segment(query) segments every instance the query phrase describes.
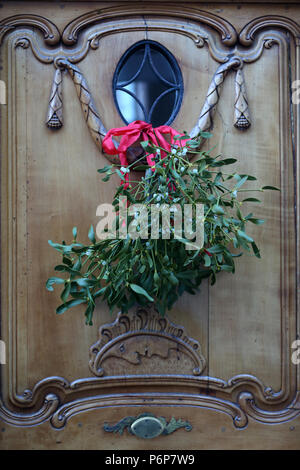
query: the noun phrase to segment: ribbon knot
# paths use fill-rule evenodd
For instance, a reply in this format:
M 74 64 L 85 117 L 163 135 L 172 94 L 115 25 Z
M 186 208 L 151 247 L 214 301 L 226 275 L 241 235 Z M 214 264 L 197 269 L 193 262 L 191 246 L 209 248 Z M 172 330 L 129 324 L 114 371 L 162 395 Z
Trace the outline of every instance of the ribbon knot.
M 127 149 L 134 144 L 137 140 L 142 139 L 142 141 L 147 141 L 166 150 L 168 153 L 171 149 L 171 145 L 180 145 L 180 141 L 173 139 L 178 135 L 182 136 L 183 134 L 179 133 L 174 129 L 169 126 L 165 125 L 153 128 L 151 124 L 138 120 L 137 120 L 124 127 L 110 129 L 103 140 L 102 147 L 104 152 L 113 155 L 119 154 L 120 162 L 123 167 L 128 167 L 127 153 Z M 155 164 L 154 160 L 155 154 L 148 154 L 146 157 L 149 167 L 153 167 Z M 116 137 L 117 136 L 122 136 L 118 148 L 115 147 L 112 137 Z M 128 187 L 129 173 L 123 173 L 126 182 L 124 187 Z M 161 151 L 161 158 L 167 156 L 165 152 Z M 170 141 L 169 143 L 165 136 L 169 136 Z

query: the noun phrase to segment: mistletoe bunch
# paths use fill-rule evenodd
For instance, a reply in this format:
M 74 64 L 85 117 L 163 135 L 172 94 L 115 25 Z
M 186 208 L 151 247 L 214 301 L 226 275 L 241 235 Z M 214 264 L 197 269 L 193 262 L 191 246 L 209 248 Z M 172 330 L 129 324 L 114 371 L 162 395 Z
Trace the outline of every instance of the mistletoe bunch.
M 108 165 L 97 171 L 103 175 L 103 182 L 109 181 L 111 175 L 117 173 L 123 182 L 116 191 L 113 202 L 116 212 L 115 227 L 120 230 L 120 222 L 118 213 L 120 200 L 126 197 L 130 204 L 143 204 L 147 206 L 177 203 L 183 210 L 186 203 L 194 207 L 198 204 L 204 204 L 204 245 L 198 249 L 189 249 L 190 240 L 175 237 L 172 231 L 175 214 L 170 212 L 170 239 L 165 239 L 161 228 L 158 239 L 124 238 L 117 237 L 97 240 L 92 226 L 89 231 L 90 245 L 85 245 L 77 242 L 77 229 L 73 228 L 73 241 L 69 244 L 48 243 L 62 254 L 62 262 L 53 269 L 62 277 L 55 276 L 48 279 L 46 286 L 51 292 L 55 283 L 62 286 L 61 298 L 62 304 L 55 310 L 59 315 L 78 304 L 85 304 L 86 323 L 91 325 L 97 299 L 101 299 L 107 303 L 111 311 L 116 309 L 126 312 L 135 305 L 147 306 L 153 304 L 162 316 L 184 292 L 194 294 L 204 278 L 210 278 L 211 285 L 216 282 L 217 273 L 224 272 L 235 273 L 235 259 L 247 251 L 260 259 L 260 252 L 253 238 L 247 234 L 246 228 L 250 224 L 261 225 L 264 221 L 256 217 L 251 213 L 245 214 L 243 210 L 244 203 L 260 203 L 260 199 L 243 196 L 250 191 L 277 190 L 271 186 L 265 186 L 259 189 L 245 189 L 243 184 L 257 180 L 254 176 L 238 173 L 234 171 L 224 173 L 223 168 L 235 163 L 237 159 L 211 155 L 211 151 L 198 151 L 201 141 L 211 136 L 207 133 L 201 133 L 198 138 L 191 139 L 187 134 L 175 137 L 179 145 L 172 145 L 169 151 L 150 142 L 140 142 L 147 155 L 155 155 L 155 164 L 151 169 L 143 165 L 137 168 L 137 162 L 125 168 L 114 165 Z M 125 178 L 132 169 L 146 169 L 145 176 L 138 180 L 130 180 L 130 184 L 125 183 Z M 135 216 L 131 215 L 126 223 L 131 223 Z M 151 229 L 151 216 L 147 227 Z M 191 156 L 195 157 L 194 161 L 188 160 Z

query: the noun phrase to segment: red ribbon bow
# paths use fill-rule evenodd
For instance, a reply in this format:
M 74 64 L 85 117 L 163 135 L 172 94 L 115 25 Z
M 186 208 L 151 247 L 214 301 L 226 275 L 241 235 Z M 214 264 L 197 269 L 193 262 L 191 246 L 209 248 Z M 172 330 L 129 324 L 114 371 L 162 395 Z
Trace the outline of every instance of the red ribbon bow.
M 179 145 L 179 141 L 173 139 L 177 135 L 185 135 L 179 133 L 174 129 L 169 126 L 163 125 L 156 128 L 153 128 L 151 124 L 138 120 L 137 120 L 124 127 L 110 129 L 103 140 L 102 146 L 105 153 L 113 155 L 119 154 L 120 162 L 122 166 L 127 167 L 128 163 L 126 153 L 128 148 L 136 142 L 141 137 L 143 141 L 148 141 L 169 151 L 171 150 L 171 144 L 175 145 Z M 147 155 L 147 162 L 150 167 L 154 167 L 155 163 L 153 160 L 155 154 Z M 117 150 L 112 139 L 114 136 L 122 136 Z M 128 186 L 129 174 L 125 173 L 126 187 Z M 170 136 L 171 143 L 168 142 L 165 137 L 166 135 Z M 166 154 L 161 151 L 161 158 L 164 158 Z

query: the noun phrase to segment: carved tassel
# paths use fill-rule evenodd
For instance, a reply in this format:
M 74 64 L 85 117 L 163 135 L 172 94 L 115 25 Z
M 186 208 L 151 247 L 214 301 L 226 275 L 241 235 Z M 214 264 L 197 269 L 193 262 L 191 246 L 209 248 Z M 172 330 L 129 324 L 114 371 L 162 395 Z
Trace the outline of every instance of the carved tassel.
M 234 126 L 240 130 L 245 130 L 250 127 L 251 123 L 250 118 L 248 102 L 246 92 L 244 76 L 242 70 L 243 69 L 237 69 L 235 77 L 235 91 L 236 95 L 234 104 L 235 114 Z
M 63 125 L 63 114 L 62 91 L 62 72 L 58 67 L 55 72 L 50 96 L 47 116 L 46 121 L 46 125 L 50 128 L 55 129 L 60 129 Z

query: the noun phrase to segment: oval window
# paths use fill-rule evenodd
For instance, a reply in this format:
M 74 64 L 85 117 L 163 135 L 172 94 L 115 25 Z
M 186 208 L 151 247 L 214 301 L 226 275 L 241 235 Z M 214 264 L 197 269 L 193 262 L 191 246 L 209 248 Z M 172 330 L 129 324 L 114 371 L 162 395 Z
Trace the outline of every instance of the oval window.
M 137 43 L 127 50 L 118 63 L 113 80 L 113 89 L 114 97 L 118 111 L 126 124 L 136 120 L 141 120 L 150 123 L 155 127 L 166 124 L 167 126 L 173 121 L 179 110 L 181 104 L 183 92 L 183 83 L 181 71 L 175 57 L 163 46 L 156 42 L 148 40 L 144 40 Z

